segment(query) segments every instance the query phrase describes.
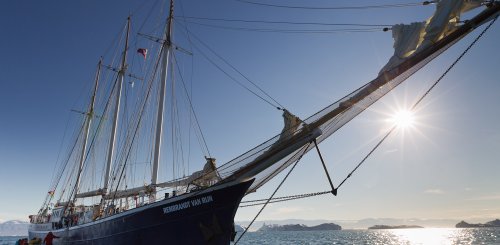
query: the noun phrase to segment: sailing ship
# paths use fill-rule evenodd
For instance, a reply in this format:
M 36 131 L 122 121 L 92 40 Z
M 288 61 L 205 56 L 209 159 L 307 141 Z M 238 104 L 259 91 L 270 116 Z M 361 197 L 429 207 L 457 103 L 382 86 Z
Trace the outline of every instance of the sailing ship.
M 54 240 L 54 244 L 157 244 L 161 243 L 180 244 L 228 244 L 235 239 L 234 217 L 244 195 L 254 192 L 334 133 L 429 62 L 476 28 L 495 19 L 500 12 L 500 2 L 494 1 L 485 3 L 478 1 L 439 1 L 436 13 L 429 21 L 408 25 L 398 25 L 391 28 L 395 39 L 395 54 L 376 78 L 303 121 L 282 107 L 285 125 L 278 135 L 224 164 L 217 166 L 215 158 L 206 153 L 203 168 L 187 175 L 161 182 L 159 168 L 162 157 L 165 109 L 168 81 L 172 80 L 176 59 L 174 52 L 192 53 L 175 42 L 173 36 L 174 4 L 171 0 L 162 37 L 146 34 L 139 35 L 157 45 L 156 49 L 141 48 L 136 51 L 153 62 L 146 70 L 150 71 L 149 75 L 142 78 L 128 71 L 127 54 L 129 50 L 130 16 L 125 29 L 124 47 L 116 67 L 99 61 L 87 110 L 82 112 L 82 121 L 64 164 L 38 213 L 30 216 L 29 238 L 43 238 L 50 232 L 61 238 Z M 142 92 L 134 104 L 134 117 L 130 117 L 126 124 L 120 125 L 121 111 L 126 105 L 122 104 L 124 81 L 128 76 L 142 82 Z M 141 154 L 149 155 L 150 171 L 151 181 L 143 185 L 129 187 L 126 181 L 129 176 L 129 167 L 134 157 Z M 97 183 L 100 187 L 92 189 L 96 184 L 84 184 L 85 173 L 99 156 L 103 156 L 102 180 Z M 474 7 L 481 7 L 485 9 L 467 22 L 457 22 L 459 14 Z M 102 68 L 114 72 L 113 82 L 107 85 L 101 85 Z M 188 125 L 196 125 L 194 112 L 189 112 L 192 120 Z M 100 111 L 95 108 L 101 98 L 104 109 Z M 180 136 L 171 133 L 172 143 Z M 148 57 L 152 53 L 158 54 L 156 59 Z M 74 167 L 67 166 L 68 162 L 75 162 Z M 99 92 L 102 86 L 107 94 Z M 332 186 L 332 193 L 336 195 L 336 189 Z M 148 107 L 155 109 L 147 113 Z M 192 105 L 188 97 L 187 105 Z M 142 140 L 138 135 L 146 135 Z M 98 144 L 99 140 L 106 144 Z

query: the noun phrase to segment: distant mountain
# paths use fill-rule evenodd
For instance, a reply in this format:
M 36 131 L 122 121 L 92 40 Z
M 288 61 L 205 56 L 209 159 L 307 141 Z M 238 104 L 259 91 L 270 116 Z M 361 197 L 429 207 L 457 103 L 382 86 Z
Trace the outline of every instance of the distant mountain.
M 428 227 L 438 228 L 453 227 L 459 220 L 443 219 L 422 219 L 416 218 L 406 219 L 384 218 L 368 218 L 360 220 L 353 224 L 353 228 L 358 229 L 360 228 L 365 229 L 369 227 L 381 224 L 391 226 L 397 226 L 402 224 L 409 225 L 414 225 Z M 338 223 L 341 225 L 343 223 Z
M 500 221 L 499 219 L 495 219 L 495 220 L 487 222 L 486 224 L 489 225 L 496 227 L 500 227 Z
M 455 227 L 458 228 L 473 228 L 490 227 L 500 227 L 500 220 L 498 219 L 497 219 L 488 222 L 484 224 L 479 223 L 477 224 L 471 224 L 464 221 L 462 221 L 456 224 Z
M 384 225 L 377 225 L 367 228 L 370 229 L 401 229 L 418 228 L 424 228 L 424 227 L 416 225 L 398 225 L 394 226 Z
M 322 224 L 315 226 L 311 226 L 311 227 L 301 224 L 297 224 L 277 225 L 278 224 L 269 225 L 263 224 L 263 226 L 258 230 L 259 232 L 278 231 L 309 231 L 330 230 L 340 230 L 343 228 L 342 227 L 336 224 L 332 223 L 324 223 L 326 224 Z
M 28 233 L 28 227 L 29 223 L 27 222 L 15 220 L 10 220 L 12 221 L 8 221 L 1 223 L 0 224 L 0 236 L 26 236 Z
M 385 225 L 394 226 L 402 224 L 411 225 L 417 225 L 426 227 L 439 228 L 446 228 L 453 227 L 461 220 L 447 219 L 421 219 L 417 218 L 405 219 L 383 218 L 366 218 L 368 219 L 354 220 L 327 220 L 323 219 L 313 220 L 296 219 L 274 220 L 269 220 L 257 221 L 251 226 L 249 231 L 255 231 L 264 224 L 276 224 L 280 225 L 293 224 L 303 224 L 309 226 L 313 226 L 325 223 L 334 223 L 340 225 L 344 229 L 366 229 L 371 226 L 383 224 Z M 237 221 L 236 223 L 241 226 L 246 227 L 250 224 L 250 221 Z M 483 220 L 477 220 L 480 222 Z
M 235 232 L 240 233 L 244 231 L 246 229 L 241 226 L 236 224 L 234 225 L 235 227 Z

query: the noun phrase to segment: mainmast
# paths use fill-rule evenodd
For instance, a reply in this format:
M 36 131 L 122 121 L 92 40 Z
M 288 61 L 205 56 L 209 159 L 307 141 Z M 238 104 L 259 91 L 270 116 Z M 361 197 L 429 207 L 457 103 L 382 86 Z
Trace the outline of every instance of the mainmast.
M 127 65 L 126 61 L 127 57 L 129 36 L 130 30 L 130 24 L 131 20 L 130 15 L 127 19 L 127 29 L 124 49 L 120 69 L 118 73 L 118 83 L 115 100 L 115 104 L 111 134 L 109 144 L 108 150 L 107 161 L 104 183 L 102 194 L 103 195 L 107 194 L 108 190 L 109 181 L 111 166 L 112 161 L 114 153 L 114 149 L 118 119 L 120 109 L 121 93 L 125 75 L 127 69 Z
M 88 113 L 86 113 L 86 118 L 84 126 L 84 136 L 83 143 L 80 160 L 78 171 L 77 178 L 74 191 L 74 195 L 73 199 L 76 198 L 76 194 L 78 193 L 81 177 L 82 172 L 86 154 L 88 139 L 88 137 L 92 120 L 94 113 L 94 106 L 97 88 L 98 88 L 98 84 L 100 73 L 102 61 L 102 57 L 98 62 L 98 67 L 95 78 L 95 84 L 93 93 Z
M 158 108 L 157 113 L 156 132 L 155 139 L 155 143 L 153 163 L 153 169 L 151 182 L 151 186 L 153 189 L 153 193 L 155 192 L 158 176 L 158 172 L 160 156 L 161 142 L 162 131 L 165 94 L 165 89 L 167 81 L 167 75 L 169 64 L 169 58 L 171 50 L 171 43 L 172 25 L 174 5 L 173 4 L 173 0 L 170 0 L 170 11 L 165 31 L 165 40 L 162 46 L 162 65 L 159 96 L 160 95 Z

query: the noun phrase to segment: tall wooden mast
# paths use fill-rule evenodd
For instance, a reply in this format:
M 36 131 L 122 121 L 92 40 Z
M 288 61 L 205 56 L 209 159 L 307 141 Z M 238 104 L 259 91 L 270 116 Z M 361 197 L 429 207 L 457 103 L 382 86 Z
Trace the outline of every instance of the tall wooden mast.
M 87 149 L 88 137 L 90 130 L 90 128 L 94 114 L 94 106 L 97 88 L 98 88 L 98 83 L 100 75 L 101 68 L 102 62 L 102 58 L 101 58 L 98 63 L 98 67 L 95 78 L 95 83 L 94 90 L 92 96 L 91 101 L 88 112 L 86 114 L 86 119 L 84 125 L 84 133 L 83 144 L 80 159 L 77 177 L 75 185 L 73 200 L 78 192 L 79 187 L 81 179 L 81 175 L 83 170 L 83 166 L 85 161 L 86 151 Z
M 160 157 L 161 143 L 163 124 L 163 118 L 165 95 L 165 90 L 168 77 L 169 58 L 171 50 L 171 43 L 172 25 L 174 5 L 173 0 L 170 0 L 170 10 L 165 31 L 165 40 L 162 46 L 162 64 L 159 97 L 160 95 L 159 102 L 157 113 L 156 132 L 155 139 L 155 143 L 153 163 L 153 169 L 151 181 L 151 185 L 154 189 L 158 179 L 158 172 Z
M 122 86 L 124 81 L 125 74 L 127 69 L 127 65 L 126 61 L 127 59 L 128 45 L 130 30 L 130 24 L 131 20 L 130 15 L 127 19 L 127 30 L 124 49 L 120 69 L 118 75 L 118 83 L 115 100 L 115 104 L 111 134 L 109 143 L 107 159 L 106 169 L 103 190 L 103 195 L 107 194 L 108 190 L 109 180 L 112 161 L 114 153 L 114 149 L 116 134 L 116 129 L 118 121 L 120 106 Z

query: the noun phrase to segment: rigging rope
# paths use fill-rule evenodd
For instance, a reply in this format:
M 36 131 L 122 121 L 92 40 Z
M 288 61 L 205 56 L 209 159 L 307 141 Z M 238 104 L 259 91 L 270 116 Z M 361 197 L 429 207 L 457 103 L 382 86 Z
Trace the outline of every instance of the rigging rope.
M 189 93 L 186 92 L 190 99 L 193 95 L 193 77 L 195 76 L 190 76 L 190 89 Z M 190 173 L 190 159 L 191 153 L 190 155 L 191 148 L 189 147 L 188 152 L 188 160 L 187 173 Z M 192 50 L 193 43 L 189 34 L 188 32 L 187 34 L 187 40 L 190 46 L 190 50 Z M 191 74 L 194 74 L 194 58 L 192 54 L 191 57 Z M 184 7 L 182 1 L 180 1 L 179 4 L 182 15 L 182 16 L 186 16 L 185 15 Z M 191 129 L 190 127 L 188 139 L 189 143 L 188 144 L 189 146 L 191 145 L 190 140 L 191 142 Z M 192 117 L 190 113 L 189 120 L 190 126 L 192 122 Z M 186 25 L 184 28 L 187 32 L 189 31 Z M 211 157 L 209 152 L 207 146 L 207 149 L 209 157 Z M 198 135 L 198 142 L 200 137 Z M 200 130 L 201 132 L 201 128 L 199 128 Z M 196 117 L 195 120 L 197 120 Z M 175 16 L 174 19 L 175 21 Z M 174 57 L 175 59 L 175 54 Z M 181 77 L 182 79 L 182 74 Z M 184 86 L 185 88 L 185 83 Z M 196 135 L 196 130 L 195 133 Z
M 207 156 L 211 157 L 211 155 L 207 144 L 198 119 L 193 106 L 191 98 L 187 90 L 186 85 L 176 58 L 175 53 L 173 53 L 173 63 L 177 68 L 180 79 L 183 86 L 182 86 L 186 95 L 189 105 L 189 106 L 194 117 L 195 122 L 200 134 L 201 141 L 202 141 L 206 151 L 205 154 L 207 154 Z
M 301 22 L 279 21 L 271 21 L 257 20 L 235 19 L 217 18 L 199 17 L 185 16 L 180 17 L 185 19 L 202 20 L 229 22 L 233 22 L 252 23 L 273 24 L 296 25 L 305 25 L 328 26 L 346 26 L 369 27 L 389 27 L 393 25 L 385 24 L 368 24 L 346 23 L 336 23 L 314 22 Z
M 246 76 L 235 67 L 217 53 L 206 44 L 199 38 L 186 28 L 185 28 L 187 33 L 193 37 L 218 58 L 231 68 L 260 91 L 262 93 L 270 99 L 269 100 L 260 95 L 239 81 L 224 70 L 217 64 L 211 59 L 198 47 L 192 43 L 192 46 L 197 50 L 213 65 L 228 77 L 242 87 L 262 100 L 268 104 L 280 110 L 284 107 L 255 83 L 253 82 Z M 182 23 L 176 22 L 180 25 L 186 27 Z M 274 103 L 270 102 L 271 99 Z
M 330 191 L 317 192 L 311 193 L 307 193 L 295 195 L 286 196 L 273 198 L 268 202 L 270 203 L 274 203 L 287 201 L 305 198 L 321 195 L 327 194 L 331 194 L 332 193 L 331 189 Z M 245 207 L 256 206 L 265 204 L 265 203 L 269 199 L 260 199 L 258 200 L 254 200 L 244 201 L 240 203 L 250 203 L 243 205 L 239 206 L 240 208 Z
M 328 7 L 322 7 L 300 6 L 282 5 L 265 3 L 246 0 L 235 0 L 235 1 L 243 3 L 261 6 L 270 7 L 280 8 L 293 9 L 318 10 L 357 10 L 378 9 L 395 8 L 408 7 L 421 6 L 436 3 L 436 1 L 428 1 L 409 3 L 402 3 L 388 4 L 378 5 L 356 6 L 350 6 Z
M 265 32 L 285 33 L 298 34 L 318 34 L 341 33 L 365 32 L 373 32 L 382 31 L 388 28 L 377 28 L 373 27 L 369 28 L 353 28 L 331 29 L 290 29 L 256 28 L 239 27 L 219 25 L 208 24 L 191 21 L 184 21 L 187 23 L 193 24 L 206 27 L 222 29 L 229 30 L 242 31 Z
M 246 233 L 250 227 L 261 213 L 267 205 L 272 199 L 276 193 L 280 188 L 294 169 L 307 151 L 308 148 L 311 143 L 311 141 L 309 144 L 305 145 L 304 149 L 301 154 L 298 158 L 295 163 L 277 187 L 272 194 L 263 205 L 262 207 L 250 223 L 245 229 L 238 239 L 237 238 L 236 242 L 233 244 L 236 245 Z

